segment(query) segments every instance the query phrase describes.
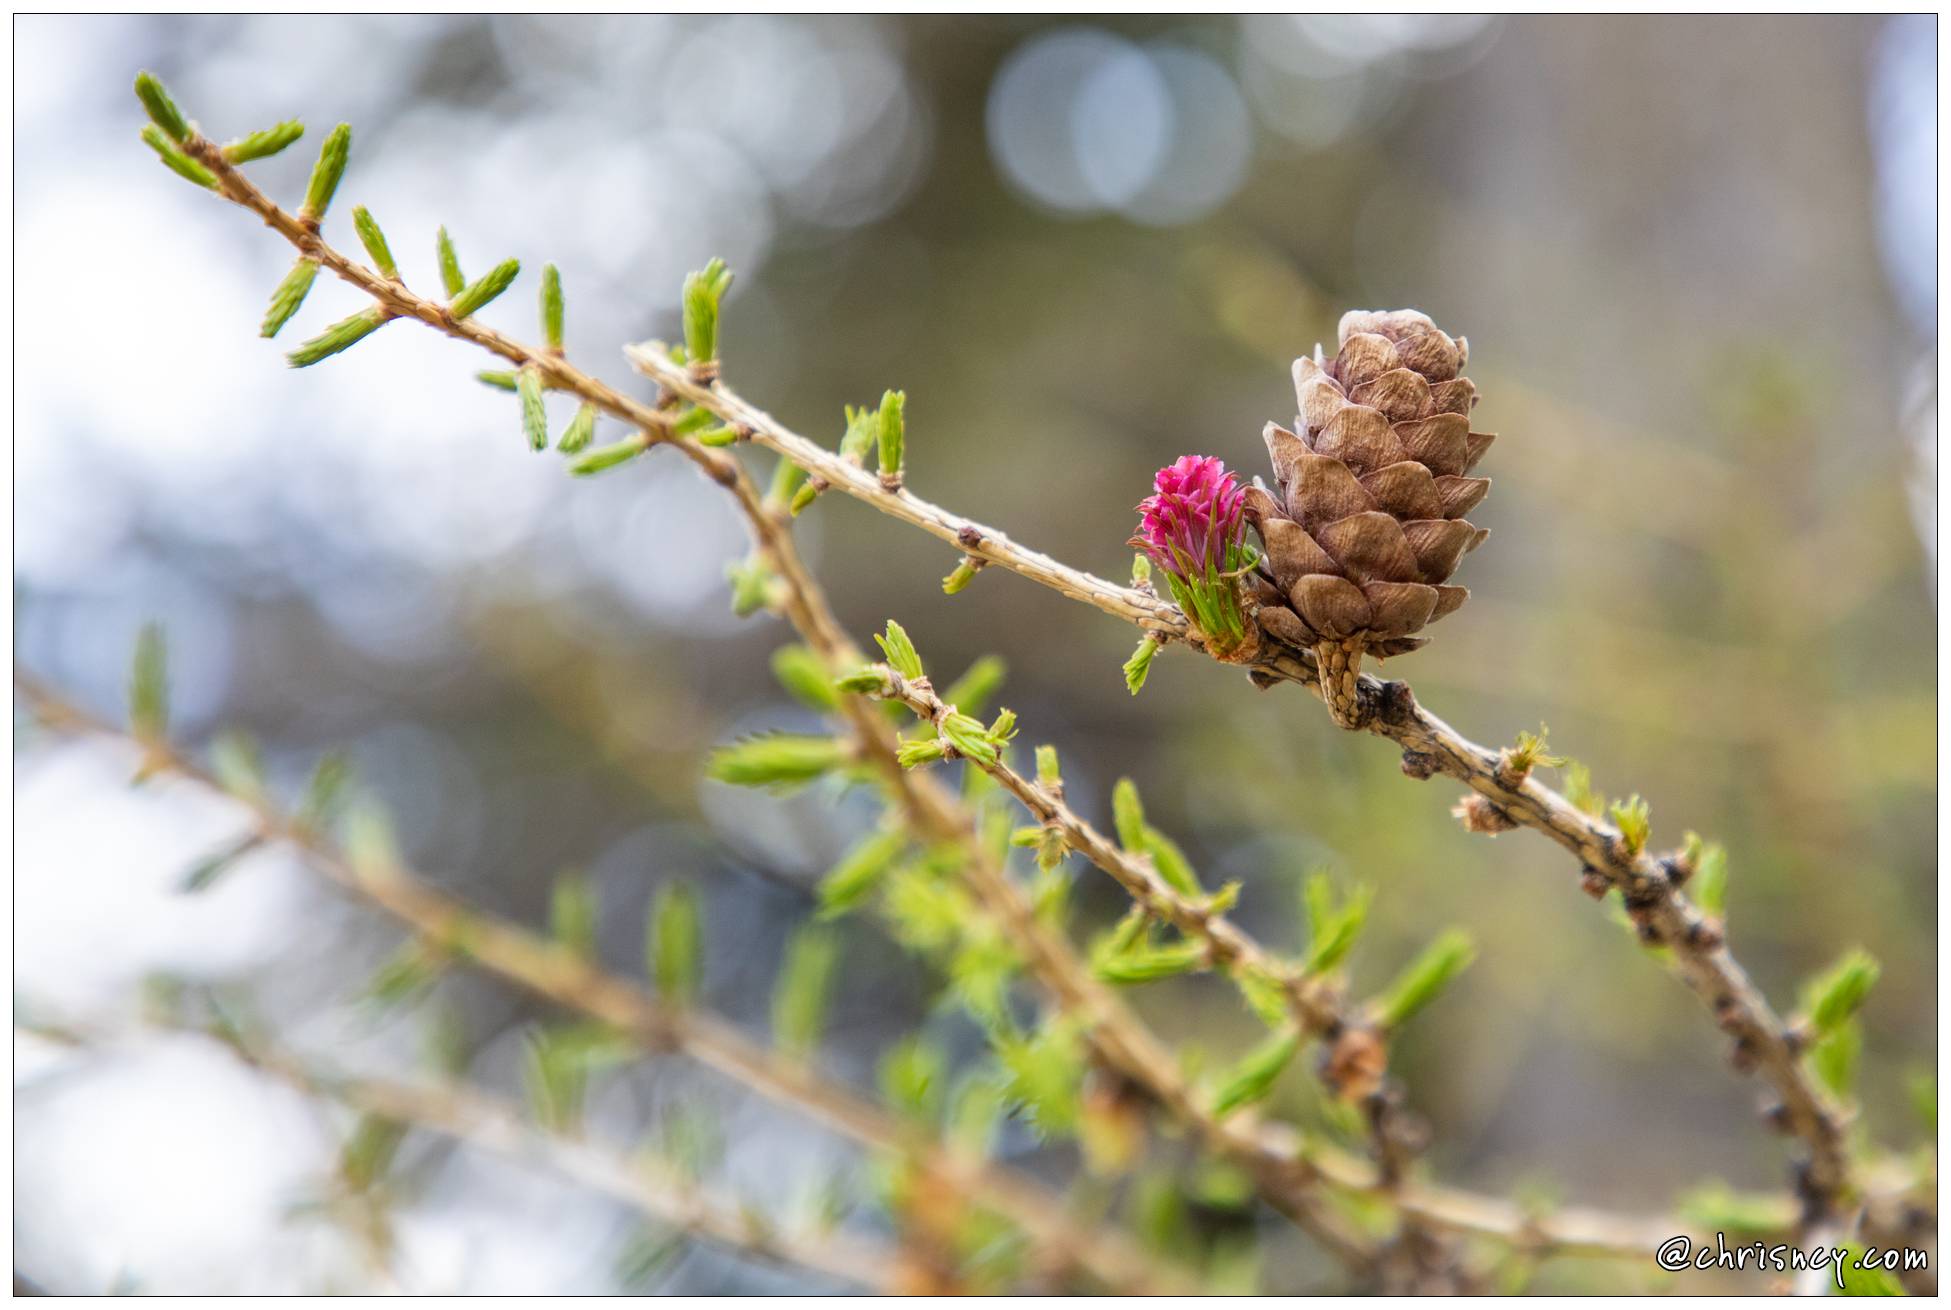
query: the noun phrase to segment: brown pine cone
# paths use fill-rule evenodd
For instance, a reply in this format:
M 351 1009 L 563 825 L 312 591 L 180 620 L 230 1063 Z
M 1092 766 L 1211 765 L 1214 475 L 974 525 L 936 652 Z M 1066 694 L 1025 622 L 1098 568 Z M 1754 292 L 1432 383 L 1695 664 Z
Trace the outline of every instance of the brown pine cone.
M 1386 658 L 1424 645 L 1420 629 L 1460 607 L 1468 589 L 1446 584 L 1461 557 L 1489 535 L 1461 517 L 1485 498 L 1490 480 L 1466 476 L 1495 437 L 1470 431 L 1469 413 L 1477 398 L 1474 384 L 1459 374 L 1467 358 L 1467 341 L 1450 337 L 1419 311 L 1346 313 L 1339 326 L 1339 352 L 1332 360 L 1302 356 L 1293 367 L 1300 412 L 1294 432 L 1270 422 L 1263 433 L 1274 467 L 1278 496 L 1257 485 L 1247 492 L 1246 511 L 1266 549 L 1250 591 L 1260 603 L 1256 620 L 1272 637 L 1315 653 L 1326 701 L 1338 723 L 1354 727 L 1356 678 L 1364 653 Z

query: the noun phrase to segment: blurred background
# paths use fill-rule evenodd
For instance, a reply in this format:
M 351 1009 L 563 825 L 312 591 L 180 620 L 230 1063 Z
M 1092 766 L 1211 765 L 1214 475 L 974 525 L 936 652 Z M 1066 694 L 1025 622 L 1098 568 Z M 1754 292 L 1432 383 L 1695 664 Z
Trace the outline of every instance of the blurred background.
M 294 373 L 255 327 L 291 255 L 247 217 L 172 178 L 139 143 L 130 77 L 145 66 L 219 139 L 295 116 L 312 132 L 253 176 L 295 205 L 324 127 L 353 123 L 353 159 L 327 234 L 350 249 L 350 206 L 372 207 L 412 282 L 434 283 L 433 229 L 445 222 L 471 272 L 510 255 L 563 269 L 571 357 L 639 395 L 619 346 L 674 332 L 681 275 L 717 253 L 739 270 L 724 337 L 731 384 L 804 433 L 837 441 L 843 404 L 906 388 L 913 490 L 1112 578 L 1154 468 L 1189 451 L 1264 473 L 1260 425 L 1293 414 L 1288 365 L 1354 307 L 1417 306 L 1469 339 L 1496 491 L 1474 518 L 1495 536 L 1460 572 L 1475 599 L 1389 672 L 1467 735 L 1495 744 L 1541 722 L 1609 794 L 1643 793 L 1662 846 L 1694 828 L 1729 845 L 1731 941 L 1776 1002 L 1852 943 L 1882 959 L 1861 1078 L 1867 1131 L 1894 1146 L 1919 1138 L 1905 1081 L 1935 1064 L 1934 686 L 1935 18 L 548 19 L 439 17 L 16 19 L 16 370 L 16 662 L 99 712 L 119 714 L 139 625 L 168 625 L 178 734 L 192 746 L 241 725 L 293 785 L 333 746 L 394 812 L 408 859 L 476 902 L 539 925 L 557 871 L 586 868 L 602 893 L 604 958 L 631 973 L 654 889 L 682 877 L 705 893 L 708 1004 L 761 1032 L 781 942 L 872 808 L 819 790 L 784 802 L 699 781 L 702 752 L 740 732 L 810 723 L 766 671 L 785 625 L 731 616 L 724 570 L 745 548 L 729 506 L 681 460 L 657 456 L 585 483 L 524 448 L 513 397 L 475 385 L 471 350 L 401 326 L 325 366 Z M 1694 1001 L 1584 898 L 1562 852 L 1530 833 L 1466 838 L 1445 783 L 1411 784 L 1384 743 L 1335 731 L 1319 706 L 1169 650 L 1135 701 L 1118 675 L 1132 631 L 996 569 L 945 599 L 954 553 L 835 495 L 799 521 L 802 543 L 858 640 L 893 616 L 941 672 L 998 653 L 1027 741 L 1059 744 L 1073 802 L 1101 819 L 1124 771 L 1212 883 L 1243 879 L 1239 920 L 1274 947 L 1297 944 L 1299 879 L 1318 866 L 1378 887 L 1355 982 L 1373 988 L 1443 925 L 1469 928 L 1482 956 L 1397 1055 L 1445 1181 L 1648 1211 L 1704 1179 L 1778 1187 L 1783 1158 Z M 310 1206 L 346 1125 L 198 1042 L 153 1038 L 90 1056 L 17 1043 L 15 1268 L 52 1291 L 269 1292 L 385 1286 L 353 1238 Z M 365 1018 L 354 998 L 401 937 L 273 852 L 196 898 L 173 891 L 185 868 L 237 830 L 235 809 L 178 786 L 127 787 L 131 755 L 22 733 L 16 785 L 16 998 L 66 1014 L 131 1017 L 153 972 L 235 987 L 292 1042 L 358 1068 L 398 1068 L 422 1041 L 414 1021 Z M 633 1282 L 631 1216 L 534 1170 L 410 1140 L 392 1284 L 423 1292 L 772 1291 L 821 1286 L 698 1247 Z M 707 1094 L 724 1118 L 725 1178 L 786 1197 L 846 1158 L 841 1144 L 672 1060 L 603 1080 L 591 1120 L 620 1131 Z M 935 982 L 868 920 L 851 921 L 827 1067 L 862 1082 L 890 1039 L 928 1019 Z M 532 1003 L 489 980 L 444 980 L 484 1083 L 514 1088 Z M 1224 1055 L 1255 1025 L 1220 986 L 1165 984 L 1136 998 L 1161 1031 Z M 1306 1241 L 1265 1222 L 1264 1287 L 1334 1285 Z M 1651 1272 L 1563 1262 L 1538 1286 L 1634 1288 Z M 532 275 L 483 317 L 532 338 Z M 293 339 L 359 304 L 320 280 Z M 1121 907 L 1087 868 L 1078 893 L 1088 923 Z M 1276 1106 L 1307 1106 L 1298 1073 Z

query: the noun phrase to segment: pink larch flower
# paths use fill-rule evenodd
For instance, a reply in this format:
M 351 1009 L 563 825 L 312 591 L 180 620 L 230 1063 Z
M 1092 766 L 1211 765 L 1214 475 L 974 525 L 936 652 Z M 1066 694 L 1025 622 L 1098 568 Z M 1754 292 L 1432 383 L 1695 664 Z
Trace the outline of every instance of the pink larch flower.
M 1236 566 L 1228 562 L 1243 540 L 1245 490 L 1218 458 L 1187 455 L 1160 470 L 1154 479 L 1155 494 L 1144 499 L 1137 508 L 1142 516 L 1138 541 L 1161 569 L 1183 578 L 1201 577 L 1209 571 L 1225 572 Z
M 1141 547 L 1168 577 L 1175 600 L 1208 636 L 1236 643 L 1244 633 L 1232 574 L 1252 563 L 1245 550 L 1244 489 L 1218 458 L 1188 455 L 1157 472 L 1153 494 L 1139 503 L 1140 527 L 1130 544 Z

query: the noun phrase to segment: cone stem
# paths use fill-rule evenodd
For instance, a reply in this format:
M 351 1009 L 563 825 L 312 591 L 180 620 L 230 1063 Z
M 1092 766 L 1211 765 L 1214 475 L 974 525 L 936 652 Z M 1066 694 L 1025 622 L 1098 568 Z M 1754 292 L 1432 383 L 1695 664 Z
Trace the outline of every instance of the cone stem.
M 1354 729 L 1362 726 L 1359 697 L 1359 675 L 1365 644 L 1359 637 L 1320 642 L 1314 648 L 1322 697 L 1335 723 L 1343 728 Z

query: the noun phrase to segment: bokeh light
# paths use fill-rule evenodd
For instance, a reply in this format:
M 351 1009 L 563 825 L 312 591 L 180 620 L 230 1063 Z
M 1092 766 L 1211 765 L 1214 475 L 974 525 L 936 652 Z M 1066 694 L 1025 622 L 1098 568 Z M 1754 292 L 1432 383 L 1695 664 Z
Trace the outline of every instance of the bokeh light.
M 1244 109 L 1230 73 L 1204 53 L 1164 43 L 1141 45 L 1098 29 L 1075 28 L 1037 36 L 1012 53 L 999 71 L 988 100 L 987 122 L 990 147 L 1004 176 L 1028 197 L 1055 210 L 1081 215 L 1111 211 L 1145 224 L 1176 225 L 1200 219 L 1224 203 L 1244 180 L 1252 146 Z

